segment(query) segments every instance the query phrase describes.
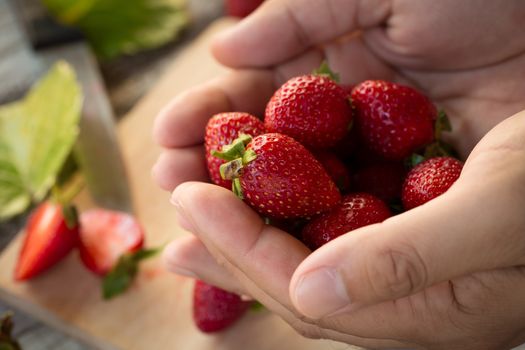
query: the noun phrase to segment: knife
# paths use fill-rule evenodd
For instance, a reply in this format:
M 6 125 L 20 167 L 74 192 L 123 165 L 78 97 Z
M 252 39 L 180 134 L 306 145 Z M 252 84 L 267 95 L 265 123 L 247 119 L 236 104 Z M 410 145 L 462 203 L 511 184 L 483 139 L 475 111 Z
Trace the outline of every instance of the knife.
M 106 93 L 102 78 L 93 54 L 91 50 L 78 31 L 61 26 L 51 18 L 41 4 L 35 0 L 11 0 L 11 5 L 24 27 L 25 32 L 30 44 L 29 54 L 38 67 L 37 71 L 47 70 L 55 62 L 60 59 L 66 60 L 74 69 L 78 80 L 82 87 L 84 99 L 78 139 L 74 149 L 74 153 L 82 171 L 88 189 L 95 203 L 101 207 L 128 212 L 132 213 L 132 203 L 128 180 L 117 137 L 113 112 Z

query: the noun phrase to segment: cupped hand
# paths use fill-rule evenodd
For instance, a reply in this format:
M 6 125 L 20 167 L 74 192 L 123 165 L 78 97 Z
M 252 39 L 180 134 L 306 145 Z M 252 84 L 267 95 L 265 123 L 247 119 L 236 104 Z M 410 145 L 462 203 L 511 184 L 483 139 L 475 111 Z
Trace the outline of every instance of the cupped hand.
M 525 36 L 520 34 L 525 18 L 525 4 L 520 0 L 511 0 L 501 3 L 488 0 L 467 0 L 459 2 L 452 0 L 406 0 L 398 1 L 376 0 L 269 0 L 254 14 L 217 38 L 212 48 L 219 61 L 237 69 L 228 75 L 192 89 L 176 97 L 158 116 L 154 131 L 155 139 L 165 149 L 153 171 L 154 177 L 162 188 L 170 191 L 186 180 L 207 180 L 202 146 L 206 122 L 213 114 L 228 111 L 243 111 L 262 116 L 266 103 L 276 89 L 290 77 L 308 73 L 326 58 L 333 69 L 339 72 L 343 83 L 352 84 L 368 79 L 385 79 L 412 85 L 422 90 L 450 115 L 454 129 L 451 140 L 465 158 L 485 133 L 503 119 L 525 108 Z
M 166 263 L 174 272 L 191 275 L 228 289 L 254 297 L 282 317 L 303 335 L 333 339 L 368 347 L 404 347 L 434 349 L 506 349 L 525 341 L 525 220 L 523 213 L 525 198 L 525 111 L 499 124 L 479 144 L 468 159 L 461 177 L 448 192 L 429 203 L 375 225 L 365 227 L 335 239 L 312 253 L 292 236 L 276 228 L 264 224 L 258 215 L 230 192 L 217 186 L 194 182 L 182 184 L 174 191 L 172 199 L 181 225 L 194 234 L 171 244 L 165 252 Z
M 228 289 L 255 297 L 306 336 L 329 338 L 369 347 L 409 347 L 463 349 L 502 349 L 524 340 L 525 293 L 525 223 L 520 211 L 525 203 L 525 172 L 523 168 L 525 131 L 523 113 L 502 123 L 487 136 L 470 156 L 460 179 L 445 195 L 421 207 L 376 225 L 358 230 L 335 240 L 313 253 L 288 234 L 262 223 L 258 216 L 228 191 L 215 186 L 192 182 L 178 187 L 173 196 L 180 223 L 194 234 L 173 243 L 164 254 L 169 266 L 178 273 L 192 274 Z M 177 97 L 159 116 L 155 132 L 156 140 L 166 148 L 154 170 L 154 176 L 162 187 L 170 191 L 183 182 L 191 180 L 207 181 L 202 145 L 205 123 L 214 113 L 236 110 L 262 115 L 265 104 L 275 89 L 289 77 L 307 72 L 326 58 L 346 83 L 355 83 L 365 79 L 378 78 L 411 84 L 421 89 L 451 116 L 454 128 L 451 140 L 465 157 L 492 126 L 524 107 L 525 39 L 517 35 L 525 10 L 518 0 L 496 5 L 489 1 L 312 1 L 270 0 L 252 16 L 215 40 L 214 51 L 219 61 L 239 69 Z

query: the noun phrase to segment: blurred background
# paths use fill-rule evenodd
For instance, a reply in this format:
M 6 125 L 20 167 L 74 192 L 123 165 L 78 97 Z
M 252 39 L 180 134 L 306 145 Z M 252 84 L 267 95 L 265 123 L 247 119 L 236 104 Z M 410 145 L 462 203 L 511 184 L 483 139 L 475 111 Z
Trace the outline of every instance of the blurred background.
M 4 111 L 23 98 L 34 83 L 49 71 L 57 60 L 64 59 L 71 65 L 82 88 L 84 104 L 82 114 L 93 114 L 98 120 L 97 125 L 111 125 L 121 119 L 133 106 L 158 80 L 181 51 L 188 45 L 214 20 L 223 16 L 245 17 L 263 0 L 26 0 L 0 0 L 0 106 Z M 25 350 L 51 349 L 55 350 L 88 349 L 85 345 L 32 319 L 15 309 L 15 335 Z M 30 200 L 21 204 L 6 197 L 0 185 L 0 253 L 26 222 L 29 210 L 37 203 Z M 45 198 L 49 190 L 48 186 L 31 198 Z M 9 308 L 0 300 L 0 315 Z M 0 146 L 7 141 L 7 136 L 0 133 Z M 43 139 L 47 135 L 37 135 Z

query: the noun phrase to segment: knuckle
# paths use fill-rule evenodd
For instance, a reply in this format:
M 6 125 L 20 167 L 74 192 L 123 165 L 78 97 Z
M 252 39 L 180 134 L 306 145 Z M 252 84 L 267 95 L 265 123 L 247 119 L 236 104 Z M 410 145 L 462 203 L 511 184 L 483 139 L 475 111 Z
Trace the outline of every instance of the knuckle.
M 396 246 L 391 246 L 379 250 L 377 254 L 370 255 L 375 259 L 368 266 L 368 276 L 371 284 L 378 296 L 387 299 L 394 297 L 399 297 L 411 294 L 421 289 L 426 285 L 427 279 L 427 270 L 423 261 L 420 255 L 414 247 L 409 244 L 399 244 Z

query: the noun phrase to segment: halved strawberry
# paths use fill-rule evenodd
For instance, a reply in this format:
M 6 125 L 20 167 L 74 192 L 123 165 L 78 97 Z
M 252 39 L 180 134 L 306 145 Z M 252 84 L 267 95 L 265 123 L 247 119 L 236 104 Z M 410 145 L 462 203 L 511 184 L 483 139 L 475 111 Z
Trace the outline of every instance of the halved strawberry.
M 79 249 L 81 260 L 88 269 L 99 275 L 104 276 L 114 267 L 121 256 L 127 253 L 132 253 L 140 250 L 144 244 L 144 230 L 135 218 L 127 213 L 102 209 L 92 209 L 81 214 L 80 219 L 81 226 L 80 235 L 80 244 Z
M 42 273 L 52 267 L 68 255 L 68 254 L 78 243 L 78 231 L 79 229 L 75 209 L 70 206 L 64 206 L 50 201 L 46 201 L 39 205 L 33 212 L 26 227 L 25 238 L 15 270 L 15 279 L 20 281 L 32 278 Z
M 80 218 L 81 225 L 79 250 L 81 259 L 86 267 L 97 275 L 104 276 L 102 287 L 102 294 L 104 299 L 109 299 L 123 292 L 130 287 L 139 269 L 139 262 L 154 256 L 160 252 L 161 248 L 143 249 L 144 241 L 144 230 L 136 219 L 127 213 L 102 209 L 94 209 L 83 213 Z

